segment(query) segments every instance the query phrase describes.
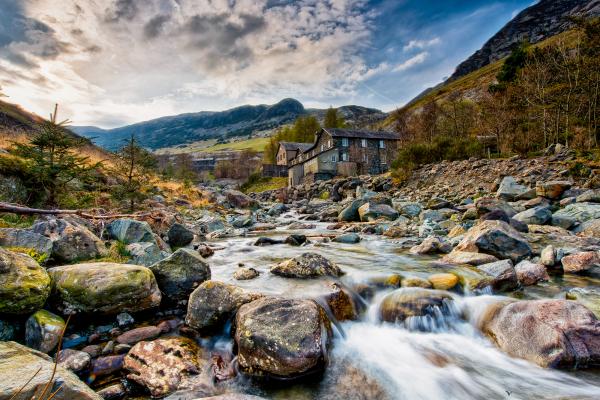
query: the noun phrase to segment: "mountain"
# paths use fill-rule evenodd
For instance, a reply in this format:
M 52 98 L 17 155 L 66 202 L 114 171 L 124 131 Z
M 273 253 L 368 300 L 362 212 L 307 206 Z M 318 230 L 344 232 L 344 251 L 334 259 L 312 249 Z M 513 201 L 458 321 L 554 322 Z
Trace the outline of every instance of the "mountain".
M 485 43 L 483 47 L 459 65 L 449 80 L 451 81 L 468 74 L 505 57 L 522 41 L 526 40 L 532 43 L 537 43 L 550 37 L 570 29 L 573 25 L 570 17 L 590 17 L 600 15 L 600 0 L 541 0 L 521 12 Z
M 322 120 L 327 110 L 321 109 L 305 109 L 301 103 L 294 99 L 285 99 L 273 105 L 247 105 L 220 112 L 206 112 L 190 113 L 173 116 L 164 117 L 118 128 L 107 130 L 91 126 L 80 126 L 71 128 L 77 133 L 91 139 L 98 145 L 111 150 L 118 148 L 123 142 L 133 134 L 139 139 L 142 145 L 153 150 L 185 144 L 208 139 L 217 139 L 248 135 L 252 133 L 273 129 L 292 122 L 301 115 L 313 115 Z M 378 122 L 386 118 L 387 114 L 375 109 L 351 105 L 340 107 L 339 111 L 350 124 L 364 126 Z

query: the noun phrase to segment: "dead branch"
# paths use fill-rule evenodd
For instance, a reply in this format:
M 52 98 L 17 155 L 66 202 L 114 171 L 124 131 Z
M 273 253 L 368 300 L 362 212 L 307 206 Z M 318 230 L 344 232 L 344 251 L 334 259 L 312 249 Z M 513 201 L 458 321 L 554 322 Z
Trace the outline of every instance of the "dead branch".
M 100 215 L 96 215 L 88 213 L 82 210 L 69 210 L 53 209 L 49 210 L 45 209 L 36 209 L 8 203 L 0 202 L 0 212 L 5 212 L 17 214 L 30 215 L 40 214 L 41 215 L 75 215 L 83 218 L 92 219 L 104 219 L 127 218 L 139 218 L 152 217 L 151 213 L 131 214 L 122 214 Z

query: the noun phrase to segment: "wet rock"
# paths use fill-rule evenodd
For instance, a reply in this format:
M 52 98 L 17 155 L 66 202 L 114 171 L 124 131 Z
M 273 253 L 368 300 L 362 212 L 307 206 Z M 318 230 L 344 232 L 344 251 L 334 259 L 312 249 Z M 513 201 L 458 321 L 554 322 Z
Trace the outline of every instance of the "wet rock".
M 509 291 L 515 289 L 518 285 L 517 275 L 513 266 L 513 263 L 509 260 L 503 260 L 477 266 L 477 269 L 489 276 L 491 279 L 491 284 L 494 290 L 503 291 Z
M 437 274 L 433 274 L 428 277 L 428 280 L 431 284 L 434 289 L 443 290 L 448 290 L 452 289 L 459 283 L 459 279 L 456 275 L 449 273 L 439 273 Z
M 238 350 L 238 366 L 245 374 L 289 379 L 321 371 L 325 368 L 328 350 L 332 335 L 330 324 L 323 309 L 313 300 L 297 300 L 270 298 L 263 298 L 244 305 L 239 310 L 236 317 L 235 339 Z
M 58 344 L 62 333 L 65 328 L 65 323 L 62 318 L 45 310 L 39 310 L 32 315 L 27 321 L 25 327 L 25 341 L 28 347 L 38 350 L 44 353 L 48 353 L 54 350 Z
M 199 374 L 205 362 L 202 358 L 202 351 L 194 341 L 183 337 L 167 337 L 148 342 L 140 342 L 134 346 L 124 359 L 124 368 L 129 371 L 127 378 L 132 380 L 147 388 L 153 397 L 163 397 L 175 391 L 195 376 Z
M 202 243 L 198 245 L 196 249 L 199 254 L 204 258 L 207 258 L 213 255 L 215 251 L 209 246 L 204 243 Z
M 386 275 L 373 277 L 368 280 L 368 284 L 377 288 L 396 288 L 400 287 L 403 277 L 398 274 L 393 274 L 389 275 Z
M 351 294 L 338 283 L 332 283 L 330 287 L 332 291 L 325 296 L 326 302 L 336 320 L 341 322 L 348 320 L 353 320 L 357 319 L 359 310 L 356 305 Z
M 319 277 L 320 276 L 329 276 L 338 277 L 343 275 L 343 271 L 335 264 L 319 254 L 313 253 L 304 253 L 301 255 L 273 266 L 270 271 L 274 274 L 290 278 L 299 278 L 303 279 Z
M 35 311 L 43 306 L 50 293 L 50 278 L 45 269 L 40 266 L 37 262 L 27 255 L 11 252 L 0 247 L 0 313 L 11 314 L 27 314 Z
M 114 346 L 114 353 L 117 354 L 127 354 L 130 350 L 132 347 L 131 345 L 127 344 L 119 344 Z
M 89 368 L 91 362 L 91 358 L 89 354 L 85 352 L 71 349 L 66 349 L 60 351 L 56 357 L 57 361 L 60 366 L 73 372 L 81 372 Z
M 288 207 L 284 204 L 280 203 L 277 203 L 270 207 L 268 211 L 267 212 L 268 215 L 273 216 L 278 216 L 288 211 Z
M 146 222 L 138 221 L 131 219 L 117 219 L 110 223 L 107 228 L 108 235 L 113 239 L 128 244 L 140 242 L 147 242 L 156 243 L 154 236 L 149 224 Z
M 600 289 L 587 287 L 585 288 L 574 288 L 569 290 L 566 294 L 566 299 L 570 300 L 574 300 L 581 304 L 593 312 L 596 318 L 600 318 Z
M 41 235 L 45 236 L 52 241 L 52 257 L 59 262 L 73 262 L 79 260 L 87 260 L 106 255 L 107 251 L 103 241 L 101 240 L 88 229 L 84 226 L 62 219 L 48 219 L 50 220 L 38 221 L 33 225 L 32 231 Z
M 192 250 L 185 248 L 180 248 L 169 257 L 151 266 L 150 269 L 153 273 L 163 294 L 163 300 L 173 303 L 183 300 L 187 300 L 191 292 L 201 283 L 211 278 L 211 271 L 207 262 L 198 254 Z
M 233 217 L 230 222 L 233 227 L 236 228 L 247 228 L 253 226 L 256 222 L 254 215 L 250 214 L 246 215 L 242 215 Z
M 168 241 L 171 246 L 178 247 L 182 247 L 187 245 L 193 241 L 194 237 L 194 233 L 190 230 L 181 224 L 176 223 L 171 226 L 167 232 Z
M 338 221 L 343 222 L 353 222 L 360 221 L 360 216 L 357 210 L 367 202 L 363 199 L 353 200 L 348 206 L 341 210 L 338 216 Z
M 543 225 L 552 219 L 552 213 L 549 207 L 545 206 L 539 206 L 521 212 L 516 215 L 512 218 L 527 225 Z
M 101 351 L 101 355 L 110 355 L 114 352 L 115 346 L 115 342 L 111 340 L 105 344 Z
M 595 251 L 588 251 L 586 252 L 582 252 L 575 254 L 569 255 L 562 258 L 561 262 L 565 273 L 575 273 L 590 272 L 596 268 L 600 267 L 600 253 Z
M 95 377 L 100 377 L 104 376 L 111 375 L 121 370 L 123 366 L 125 355 L 110 355 L 108 356 L 104 356 L 97 358 L 92 361 L 91 371 L 91 375 Z
M 444 263 L 460 265 L 461 264 L 466 264 L 475 266 L 493 262 L 498 261 L 498 258 L 492 255 L 482 253 L 472 252 L 453 250 L 452 252 L 444 256 L 441 260 Z
M 307 237 L 304 235 L 294 234 L 287 237 L 284 242 L 289 245 L 296 246 L 300 246 L 306 243 L 307 243 Z
M 526 186 L 518 184 L 516 180 L 511 176 L 505 176 L 502 180 L 497 191 L 496 196 L 503 200 L 510 201 L 514 201 L 521 196 L 526 194 L 531 190 Z
M 245 394 L 237 393 L 228 393 L 215 396 L 214 396 L 198 398 L 197 400 L 268 400 L 264 398 L 257 396 Z
M 540 258 L 540 263 L 545 266 L 548 267 L 552 267 L 556 265 L 558 260 L 556 260 L 556 252 L 553 246 L 552 245 L 548 245 L 542 250 Z
M 238 287 L 220 282 L 214 281 L 206 281 L 197 288 L 190 295 L 185 323 L 191 327 L 203 331 L 209 331 L 221 328 L 229 318 L 231 318 L 243 304 L 248 303 L 261 297 L 261 294 L 248 292 Z
M 600 323 L 592 312 L 577 302 L 562 300 L 535 300 L 533 301 L 520 301 L 509 304 L 491 311 L 482 327 L 483 331 L 504 351 L 512 356 L 526 359 L 543 367 L 558 368 L 583 368 L 600 364 Z
M 117 337 L 117 342 L 121 344 L 134 344 L 138 342 L 146 340 L 153 339 L 157 337 L 162 333 L 160 328 L 153 326 L 146 326 L 133 329 L 122 334 Z
M 428 289 L 432 288 L 432 284 L 429 280 L 418 277 L 407 277 L 401 281 L 401 286 L 404 287 L 415 287 Z
M 439 237 L 431 236 L 427 238 L 420 244 L 411 248 L 409 253 L 420 255 L 426 254 L 445 253 L 449 253 L 452 249 L 452 245 L 448 242 Z
M 9 341 L 13 340 L 16 336 L 17 332 L 17 325 L 16 327 L 17 322 L 15 322 L 7 320 L 0 319 L 0 341 Z
M 139 243 L 133 243 L 126 246 L 126 249 L 129 254 L 131 258 L 129 263 L 137 265 L 149 266 L 165 258 L 164 254 L 156 243 L 146 242 L 141 242 Z
M 387 204 L 375 204 L 371 202 L 367 202 L 358 208 L 358 213 L 361 221 L 365 222 L 374 221 L 379 219 L 383 219 L 391 221 L 395 220 L 399 217 L 399 213 L 394 208 Z
M 454 251 L 461 251 L 476 252 L 490 254 L 500 259 L 510 258 L 515 263 L 530 255 L 532 251 L 526 239 L 512 227 L 504 222 L 500 221 L 484 221 L 469 230 Z
M 361 237 L 356 233 L 346 233 L 336 236 L 333 240 L 333 242 L 348 244 L 353 244 L 358 243 L 361 241 Z
M 115 400 L 123 398 L 127 394 L 127 390 L 125 386 L 121 383 L 117 383 L 103 388 L 97 391 L 97 394 L 101 396 L 105 400 Z
M 119 327 L 125 327 L 131 325 L 135 322 L 134 318 L 131 315 L 127 313 L 121 313 L 116 316 L 117 322 Z
M 50 380 L 54 377 L 50 387 L 52 393 L 61 387 L 52 400 L 101 400 L 101 397 L 80 380 L 76 375 L 59 365 L 54 373 L 54 362 L 46 354 L 33 350 L 14 342 L 0 342 L 0 374 L 3 378 L 0 382 L 0 399 L 33 399 L 40 395 Z
M 45 254 L 51 256 L 53 244 L 51 240 L 45 236 L 28 229 L 2 228 L 0 231 L 0 246 L 9 248 L 13 247 L 33 249 L 39 254 Z
M 283 244 L 285 242 L 282 240 L 275 239 L 268 237 L 260 237 L 254 242 L 253 246 L 266 246 L 279 244 Z
M 337 400 L 341 399 L 348 400 L 392 400 L 394 397 L 390 395 L 386 389 L 377 379 L 353 364 L 350 360 L 336 361 L 328 370 L 322 385 L 322 389 L 319 393 L 317 398 L 320 400 Z
M 91 358 L 95 358 L 99 356 L 100 355 L 102 351 L 102 347 L 99 345 L 88 345 L 80 350 L 90 355 Z
M 551 199 L 557 199 L 567 190 L 572 186 L 571 182 L 565 181 L 552 181 L 548 182 L 538 182 L 536 185 L 536 192 L 537 196 L 545 197 Z
M 49 269 L 48 272 L 52 279 L 52 286 L 53 300 L 57 308 L 65 314 L 73 312 L 80 312 L 89 313 L 98 312 L 108 314 L 123 312 L 135 312 L 158 306 L 161 300 L 161 294 L 152 271 L 146 267 L 126 264 L 106 263 L 91 263 L 62 266 Z
M 296 221 L 298 222 L 294 222 L 287 226 L 287 229 L 292 230 L 302 230 L 315 229 L 317 225 L 313 224 L 303 223 L 304 222 Z
M 234 272 L 233 277 L 234 279 L 239 280 L 248 280 L 253 279 L 259 276 L 260 275 L 258 271 L 255 269 L 250 267 L 248 268 L 240 268 Z
M 412 287 L 407 287 L 398 289 L 384 297 L 379 307 L 379 312 L 381 320 L 388 322 L 402 322 L 410 317 L 429 315 L 433 312 L 434 308 L 441 308 L 445 301 L 450 301 L 453 299 L 449 293 L 444 291 L 427 289 Z
M 224 194 L 228 202 L 235 208 L 258 208 L 258 202 L 241 192 L 234 190 L 228 190 L 224 192 Z
M 515 266 L 515 271 L 517 275 L 518 280 L 521 285 L 526 286 L 534 285 L 541 281 L 549 281 L 549 276 L 544 265 L 535 263 L 525 260 L 523 260 Z

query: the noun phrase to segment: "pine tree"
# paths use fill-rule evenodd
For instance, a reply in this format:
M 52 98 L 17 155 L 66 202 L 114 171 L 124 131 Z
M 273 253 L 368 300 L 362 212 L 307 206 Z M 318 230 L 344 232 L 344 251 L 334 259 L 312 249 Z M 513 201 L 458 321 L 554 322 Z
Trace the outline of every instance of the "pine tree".
M 31 184 L 41 187 L 45 190 L 47 202 L 50 206 L 58 206 L 57 194 L 65 190 L 67 185 L 74 180 L 87 178 L 91 170 L 97 168 L 99 164 L 90 164 L 88 157 L 79 156 L 76 151 L 88 141 L 78 137 L 69 132 L 66 128 L 68 121 L 57 122 L 57 115 L 58 105 L 55 105 L 54 113 L 50 115 L 50 120 L 42 122 L 40 130 L 33 137 L 29 143 L 13 143 L 11 153 L 25 160 L 29 170 L 29 175 L 33 178 Z
M 147 196 L 149 185 L 149 181 L 148 174 L 157 166 L 157 161 L 154 156 L 138 144 L 133 134 L 116 153 L 117 160 L 113 169 L 113 171 L 120 182 L 117 186 L 113 188 L 113 197 L 122 200 L 128 200 L 130 211 L 134 211 L 136 203 L 144 200 Z
M 339 114 L 337 109 L 330 107 L 327 111 L 325 116 L 324 123 L 324 128 L 345 128 L 345 123 L 344 118 Z

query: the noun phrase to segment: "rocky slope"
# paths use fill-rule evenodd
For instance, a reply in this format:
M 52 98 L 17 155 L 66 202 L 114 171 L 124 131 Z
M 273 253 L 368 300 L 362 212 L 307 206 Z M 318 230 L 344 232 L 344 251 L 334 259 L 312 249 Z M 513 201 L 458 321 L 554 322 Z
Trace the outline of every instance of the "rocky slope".
M 587 17 L 600 15 L 600 1 L 596 0 L 542 0 L 521 12 L 490 39 L 485 43 L 483 47 L 458 66 L 449 80 L 451 81 L 470 73 L 507 56 L 521 41 L 526 40 L 532 43 L 537 43 L 547 38 L 567 30 L 573 26 L 570 17 Z

